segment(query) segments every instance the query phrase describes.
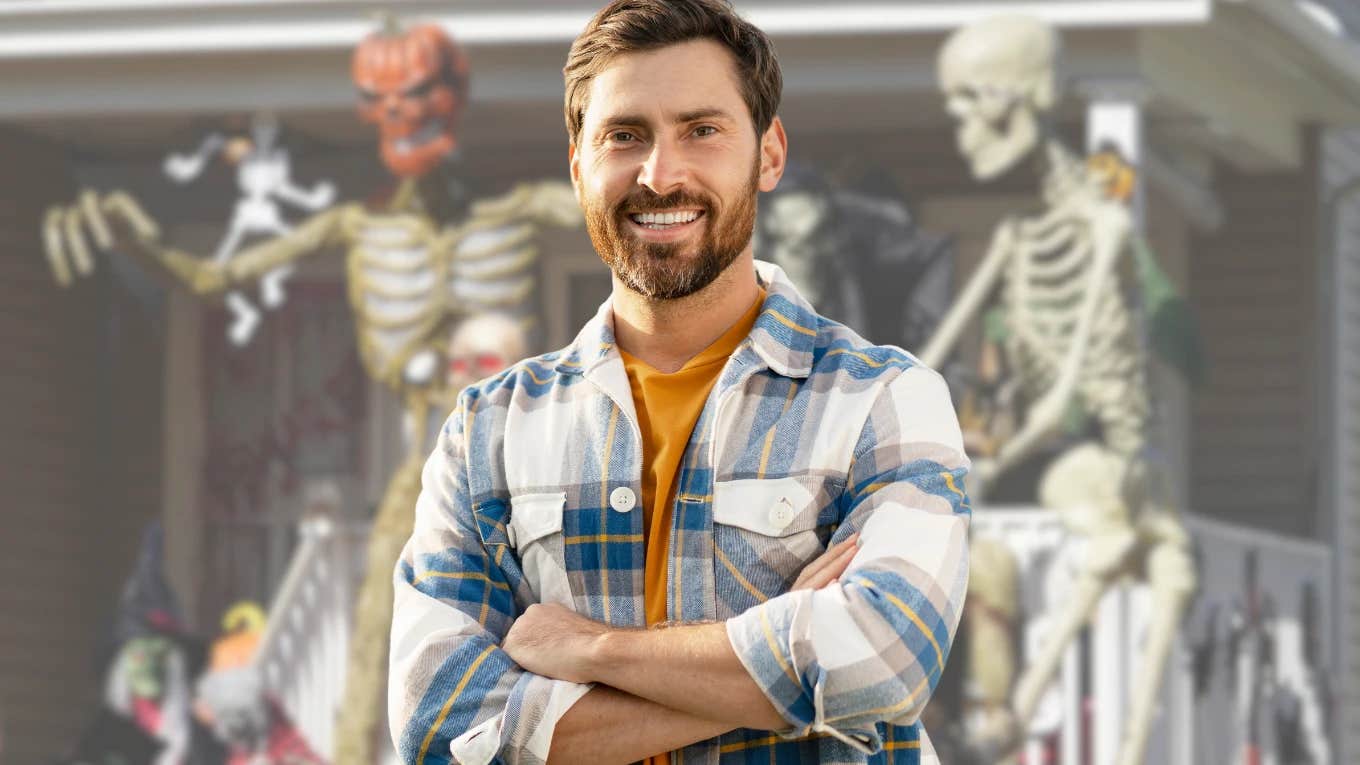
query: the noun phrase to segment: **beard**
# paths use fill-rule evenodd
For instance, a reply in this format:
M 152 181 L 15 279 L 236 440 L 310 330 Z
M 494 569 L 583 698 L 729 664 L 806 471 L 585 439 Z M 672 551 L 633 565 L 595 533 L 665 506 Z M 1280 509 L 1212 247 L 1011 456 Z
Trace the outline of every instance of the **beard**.
M 733 263 L 750 243 L 755 221 L 759 166 L 757 161 L 743 190 L 734 200 L 731 209 L 720 212 L 712 196 L 680 190 L 660 196 L 641 186 L 612 206 L 600 200 L 585 198 L 583 204 L 588 232 L 597 253 L 626 287 L 652 300 L 673 300 L 689 296 L 705 288 Z M 677 208 L 696 208 L 702 211 L 700 218 L 706 228 L 699 242 L 656 243 L 643 241 L 628 230 L 629 221 L 625 211 L 633 213 L 656 212 Z

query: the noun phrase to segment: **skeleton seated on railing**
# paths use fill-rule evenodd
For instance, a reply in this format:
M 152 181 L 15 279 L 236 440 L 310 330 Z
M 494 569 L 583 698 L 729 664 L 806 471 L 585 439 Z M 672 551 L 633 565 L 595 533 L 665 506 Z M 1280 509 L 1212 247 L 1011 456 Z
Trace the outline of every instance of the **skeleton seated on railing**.
M 977 456 L 970 492 L 978 501 L 997 477 L 1055 441 L 1073 406 L 1096 421 L 1098 436 L 1064 451 L 1046 470 L 1039 487 L 1040 505 L 1059 514 L 1068 531 L 1086 539 L 1086 559 L 1073 591 L 1039 653 L 1024 669 L 1013 693 L 1003 748 L 1015 747 L 1054 676 L 1065 648 L 1090 617 L 1101 596 L 1126 574 L 1147 580 L 1153 590 L 1154 612 L 1120 750 L 1122 763 L 1141 763 L 1161 674 L 1181 615 L 1195 587 L 1186 534 L 1174 512 L 1156 503 L 1144 451 L 1149 410 L 1143 357 L 1133 315 L 1120 288 L 1118 263 L 1129 251 L 1132 223 L 1126 207 L 1108 199 L 1082 162 L 1052 136 L 1047 118 L 1057 99 L 1057 34 L 1041 23 L 1020 17 L 984 21 L 954 33 L 941 52 L 939 75 L 950 115 L 958 121 L 958 144 L 979 181 L 994 179 L 1028 160 L 1040 173 L 1042 210 L 1034 215 L 1008 217 L 999 225 L 985 257 L 921 356 L 926 365 L 938 366 L 954 348 L 968 322 L 980 316 L 994 294 L 1003 312 L 1003 353 L 1028 405 L 1014 433 L 1004 439 L 994 456 Z

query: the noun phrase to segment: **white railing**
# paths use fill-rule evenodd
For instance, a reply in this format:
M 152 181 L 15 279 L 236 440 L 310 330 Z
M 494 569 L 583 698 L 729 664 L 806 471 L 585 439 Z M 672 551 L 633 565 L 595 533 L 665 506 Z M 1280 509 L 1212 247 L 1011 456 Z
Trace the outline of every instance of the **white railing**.
M 368 534 L 368 524 L 339 524 L 327 518 L 311 518 L 300 523 L 300 541 L 270 608 L 266 629 L 256 659 L 269 693 L 277 700 L 312 749 L 328 761 L 333 759 L 333 742 L 337 710 L 343 691 L 353 604 L 362 572 L 363 550 Z
M 1269 694 L 1286 694 L 1298 703 L 1298 735 L 1312 763 L 1331 763 L 1326 701 L 1317 684 L 1335 655 L 1333 621 L 1325 606 L 1331 602 L 1330 553 L 1325 545 L 1194 517 L 1185 518 L 1197 551 L 1200 586 L 1168 661 L 1146 761 L 1175 765 L 1240 762 L 1252 741 L 1263 751 L 1262 762 L 1273 762 L 1278 734 L 1272 719 L 1246 720 L 1243 705 L 1249 678 L 1232 676 L 1227 664 L 1242 659 L 1227 656 L 1232 647 L 1246 644 L 1228 633 L 1249 598 L 1270 600 L 1274 616 L 1255 625 L 1274 645 Z M 1146 584 L 1129 582 L 1111 589 L 1102 600 L 1088 629 L 1084 659 L 1080 638 L 1067 647 L 1060 672 L 1031 725 L 1024 753 L 1026 762 L 1059 765 L 1108 765 L 1115 762 L 1134 681 L 1138 678 L 1143 636 L 1150 622 L 1151 598 Z M 1083 552 L 1081 540 L 1068 536 L 1055 515 L 1036 508 L 977 509 L 973 516 L 973 536 L 999 541 L 1017 558 L 1023 651 L 1032 656 L 1044 638 L 1047 617 L 1060 609 L 1077 574 Z M 1212 642 L 1211 665 L 1197 670 L 1211 673 L 1197 690 L 1193 681 L 1192 650 Z M 1254 558 L 1255 594 L 1247 594 L 1244 570 L 1248 556 Z M 1300 616 L 1304 598 L 1313 597 L 1316 608 L 1311 617 Z M 1217 610 L 1217 627 L 1207 627 Z

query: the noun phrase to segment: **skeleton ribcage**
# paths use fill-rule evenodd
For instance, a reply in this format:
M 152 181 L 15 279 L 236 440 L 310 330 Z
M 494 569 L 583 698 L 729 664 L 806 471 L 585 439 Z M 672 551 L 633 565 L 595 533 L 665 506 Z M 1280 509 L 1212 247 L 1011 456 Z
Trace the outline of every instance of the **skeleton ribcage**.
M 1087 222 L 1075 217 L 1040 230 L 1022 228 L 1003 286 L 1002 295 L 1010 330 L 1006 347 L 1012 366 L 1019 371 L 1027 397 L 1032 401 L 1054 387 L 1062 364 L 1072 346 L 1094 266 L 1092 236 Z M 1119 453 L 1132 454 L 1141 448 L 1148 411 L 1143 367 L 1132 318 L 1121 293 L 1117 272 L 1106 277 L 1098 295 L 1086 353 L 1078 375 L 1076 390 L 1079 403 L 1085 411 L 1099 421 L 1105 442 Z
M 372 374 L 391 384 L 414 353 L 430 347 L 443 347 L 448 338 L 439 336 L 456 317 L 490 311 L 501 311 L 524 318 L 532 313 L 534 248 L 532 242 L 537 226 L 526 221 L 472 221 L 437 233 L 423 217 L 412 215 L 364 215 L 354 218 L 348 238 L 352 245 L 348 261 L 349 288 L 363 360 Z

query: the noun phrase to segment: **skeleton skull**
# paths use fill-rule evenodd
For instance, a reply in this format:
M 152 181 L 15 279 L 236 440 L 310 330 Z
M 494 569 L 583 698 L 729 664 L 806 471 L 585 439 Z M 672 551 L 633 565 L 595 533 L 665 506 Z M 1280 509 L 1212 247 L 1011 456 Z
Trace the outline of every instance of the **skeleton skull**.
M 424 175 L 455 149 L 456 143 L 454 128 L 467 98 L 468 68 L 463 52 L 438 25 L 422 25 L 403 31 L 390 24 L 387 28 L 366 37 L 356 49 L 352 64 L 353 80 L 360 93 L 359 115 L 364 122 L 377 125 L 380 133 L 382 158 L 392 173 L 404 177 Z
M 525 356 L 527 342 L 523 328 L 514 318 L 501 314 L 489 313 L 471 317 L 462 322 L 454 332 L 449 345 L 447 379 L 449 390 L 459 391 L 478 380 L 498 373 Z
M 953 34 L 942 49 L 938 64 L 939 84 L 946 97 L 946 110 L 958 121 L 957 146 L 969 161 L 974 178 L 985 181 L 1004 174 L 1036 148 L 1041 137 L 1041 119 L 1056 103 L 1055 67 L 1060 43 L 1055 32 L 1042 22 L 1024 17 L 996 17 L 962 28 Z

